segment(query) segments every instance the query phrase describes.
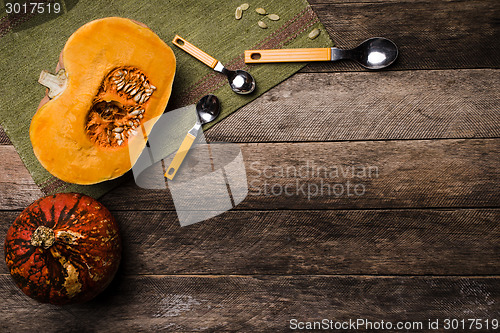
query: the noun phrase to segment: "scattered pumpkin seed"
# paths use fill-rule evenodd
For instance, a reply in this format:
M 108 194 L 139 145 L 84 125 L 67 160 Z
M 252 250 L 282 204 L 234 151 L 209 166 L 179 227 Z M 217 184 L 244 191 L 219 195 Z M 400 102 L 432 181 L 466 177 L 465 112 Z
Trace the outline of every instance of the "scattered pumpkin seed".
M 258 24 L 260 28 L 265 29 L 268 27 L 266 23 L 262 21 L 258 21 Z
M 235 12 L 235 16 L 236 20 L 240 20 L 242 17 L 242 11 L 243 11 L 241 7 L 237 7 Z
M 270 14 L 269 13 L 268 18 L 273 21 L 277 21 L 281 18 L 276 14 Z
M 320 29 L 316 28 L 314 29 L 310 32 L 308 36 L 310 39 L 314 39 L 319 36 L 320 32 Z
M 262 15 L 266 15 L 266 13 L 267 13 L 265 9 L 259 7 L 259 8 L 256 9 L 256 12 Z
M 249 4 L 247 3 L 242 3 L 244 4 L 240 5 L 240 8 L 244 11 L 248 9 L 249 8 Z

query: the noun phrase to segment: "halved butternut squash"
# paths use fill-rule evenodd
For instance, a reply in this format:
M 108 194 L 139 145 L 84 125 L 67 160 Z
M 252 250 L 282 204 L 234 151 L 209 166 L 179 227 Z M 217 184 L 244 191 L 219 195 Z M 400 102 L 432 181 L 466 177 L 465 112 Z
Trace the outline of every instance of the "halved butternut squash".
M 61 54 L 56 75 L 43 71 L 38 81 L 50 89 L 31 122 L 30 137 L 34 152 L 41 164 L 53 175 L 67 182 L 79 184 L 92 184 L 119 177 L 132 168 L 142 149 L 156 119 L 164 112 L 170 96 L 175 73 L 176 61 L 172 50 L 152 31 L 142 24 L 125 18 L 112 17 L 93 21 L 81 27 L 69 38 Z M 128 149 L 132 144 L 135 149 Z

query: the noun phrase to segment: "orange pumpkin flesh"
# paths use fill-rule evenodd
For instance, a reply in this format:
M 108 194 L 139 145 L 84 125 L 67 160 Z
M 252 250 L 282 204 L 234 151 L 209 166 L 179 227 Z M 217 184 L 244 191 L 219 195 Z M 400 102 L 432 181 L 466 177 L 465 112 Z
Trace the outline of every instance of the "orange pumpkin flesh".
M 49 75 L 44 78 L 44 84 L 49 86 L 61 78 L 66 79 L 59 87 L 51 88 L 52 99 L 45 98 L 31 122 L 30 137 L 34 152 L 41 164 L 53 175 L 64 181 L 79 184 L 92 184 L 119 177 L 132 168 L 143 148 L 154 123 L 164 111 L 170 96 L 176 65 L 174 53 L 156 34 L 142 24 L 128 19 L 113 17 L 93 21 L 78 29 L 68 40 L 62 52 L 62 63 L 60 67 L 64 70 L 59 78 Z

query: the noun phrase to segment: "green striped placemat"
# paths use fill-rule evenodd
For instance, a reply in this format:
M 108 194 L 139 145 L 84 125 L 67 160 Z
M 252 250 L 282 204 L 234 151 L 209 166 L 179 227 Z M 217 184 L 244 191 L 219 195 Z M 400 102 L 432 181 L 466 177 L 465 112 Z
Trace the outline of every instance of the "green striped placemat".
M 54 70 L 59 54 L 70 35 L 81 26 L 94 19 L 112 16 L 124 17 L 140 21 L 147 25 L 174 50 L 177 60 L 177 70 L 172 95 L 167 110 L 197 102 L 203 95 L 210 93 L 217 95 L 222 102 L 220 121 L 230 114 L 284 80 L 303 67 L 305 63 L 245 65 L 242 51 L 249 49 L 316 47 L 332 47 L 332 42 L 318 18 L 305 0 L 248 1 L 250 8 L 243 13 L 242 19 L 236 20 L 234 16 L 235 10 L 243 1 L 172 0 L 139 2 L 128 0 L 113 2 L 102 0 L 54 1 L 61 4 L 60 14 L 5 13 L 7 1 L 0 0 L 2 11 L 0 15 L 0 69 L 3 81 L 0 87 L 0 122 L 36 183 L 45 194 L 60 192 L 80 192 L 97 198 L 120 183 L 120 179 L 93 185 L 84 186 L 66 183 L 54 177 L 43 168 L 34 155 L 29 138 L 30 122 L 46 90 L 36 82 L 42 69 Z M 229 69 L 243 69 L 249 71 L 257 81 L 257 89 L 253 94 L 245 96 L 235 94 L 230 89 L 224 76 L 215 72 L 173 45 L 171 41 L 177 33 L 220 61 Z M 272 21 L 254 11 L 259 6 L 280 16 L 279 21 Z M 320 28 L 323 32 L 313 41 L 306 36 L 314 28 Z M 268 28 L 263 30 L 256 23 L 260 20 L 266 21 Z M 206 131 L 214 122 L 204 127 Z

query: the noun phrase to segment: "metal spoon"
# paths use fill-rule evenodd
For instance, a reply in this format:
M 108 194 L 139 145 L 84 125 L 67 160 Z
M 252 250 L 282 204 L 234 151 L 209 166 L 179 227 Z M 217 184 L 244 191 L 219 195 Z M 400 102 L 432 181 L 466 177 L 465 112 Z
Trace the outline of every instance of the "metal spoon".
M 247 72 L 242 70 L 238 70 L 234 71 L 226 69 L 219 61 L 213 69 L 227 76 L 231 89 L 235 92 L 239 94 L 248 94 L 254 91 L 255 87 L 255 79 L 251 75 L 251 74 Z
M 200 130 L 202 125 L 210 122 L 217 118 L 220 112 L 220 103 L 218 98 L 214 95 L 207 95 L 202 97 L 196 105 L 197 119 L 195 125 L 190 129 L 177 152 L 166 171 L 165 176 L 168 179 L 172 180 L 196 138 Z
M 176 35 L 172 42 L 175 45 L 182 49 L 214 70 L 227 76 L 231 89 L 238 94 L 248 94 L 254 91 L 256 85 L 255 80 L 250 73 L 242 70 L 237 70 L 235 71 L 229 70 L 223 66 L 221 62 L 217 60 L 187 41 L 180 36 Z
M 325 61 L 334 61 L 347 59 L 356 61 L 362 66 L 368 69 L 379 69 L 384 68 L 392 64 L 396 59 L 398 55 L 398 49 L 395 43 L 388 39 L 380 37 L 374 37 L 366 40 L 356 47 L 352 49 L 324 48 L 283 49 L 259 50 L 249 50 L 245 51 L 245 63 L 252 63 L 294 62 Z
M 396 59 L 398 55 L 398 49 L 395 43 L 388 39 L 379 37 L 371 38 L 366 40 L 356 47 L 349 50 L 345 50 L 334 48 L 332 48 L 332 60 L 350 59 L 358 62 L 362 66 L 368 69 L 379 69 L 384 68 L 392 64 Z

